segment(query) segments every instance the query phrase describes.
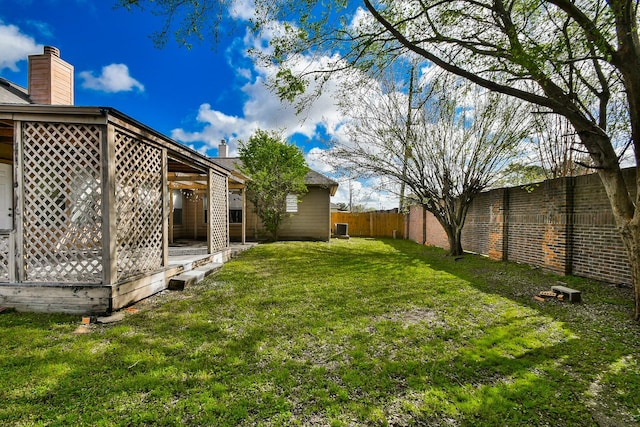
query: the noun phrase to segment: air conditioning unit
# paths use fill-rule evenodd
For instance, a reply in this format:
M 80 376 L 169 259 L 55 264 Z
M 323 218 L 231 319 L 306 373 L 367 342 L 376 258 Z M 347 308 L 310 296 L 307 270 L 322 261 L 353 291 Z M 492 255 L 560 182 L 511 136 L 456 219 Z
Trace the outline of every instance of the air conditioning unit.
M 335 226 L 335 233 L 337 238 L 347 239 L 349 238 L 348 231 L 348 224 L 346 223 L 336 223 Z

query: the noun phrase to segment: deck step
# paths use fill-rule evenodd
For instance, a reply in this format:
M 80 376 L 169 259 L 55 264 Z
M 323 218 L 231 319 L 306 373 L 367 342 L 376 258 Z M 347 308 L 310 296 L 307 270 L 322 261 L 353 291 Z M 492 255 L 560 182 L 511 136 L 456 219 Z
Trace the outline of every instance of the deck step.
M 196 268 L 192 270 L 184 272 L 171 278 L 168 285 L 168 289 L 173 290 L 184 290 L 185 287 L 195 284 L 199 282 L 209 275 L 220 269 L 223 265 L 222 263 L 212 262 Z

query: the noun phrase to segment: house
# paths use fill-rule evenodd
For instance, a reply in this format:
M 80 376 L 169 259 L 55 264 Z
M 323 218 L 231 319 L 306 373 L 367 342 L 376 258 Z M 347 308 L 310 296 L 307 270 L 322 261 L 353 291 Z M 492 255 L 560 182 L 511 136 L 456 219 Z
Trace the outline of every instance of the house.
M 328 241 L 331 237 L 331 204 L 330 197 L 336 194 L 338 183 L 313 170 L 309 170 L 304 180 L 308 190 L 300 199 L 299 203 L 291 203 L 290 208 L 291 216 L 283 223 L 278 233 L 279 239 L 288 240 L 311 240 Z M 267 234 L 251 203 L 245 199 L 245 185 L 230 185 L 229 204 L 230 239 L 233 241 L 258 240 L 265 238 Z M 227 145 L 223 140 L 219 147 L 219 157 L 212 160 L 232 171 L 232 175 L 237 182 L 250 179 L 244 176 L 239 170 L 241 164 L 239 158 L 227 157 Z
M 97 314 L 112 312 L 167 288 L 172 277 L 205 264 L 225 261 L 230 255 L 228 216 L 228 184 L 243 185 L 242 179 L 220 164 L 174 141 L 115 109 L 107 107 L 73 106 L 73 67 L 60 58 L 59 50 L 45 46 L 43 54 L 29 56 L 29 90 L 0 79 L 0 306 L 17 308 L 21 310 Z M 202 241 L 202 247 L 197 253 L 172 252 L 172 243 L 185 238 Z

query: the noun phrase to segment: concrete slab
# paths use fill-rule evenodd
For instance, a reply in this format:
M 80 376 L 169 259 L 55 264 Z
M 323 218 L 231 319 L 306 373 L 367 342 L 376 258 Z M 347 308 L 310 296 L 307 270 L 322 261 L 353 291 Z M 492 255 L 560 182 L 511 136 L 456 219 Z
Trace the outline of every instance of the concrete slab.
M 176 276 L 172 277 L 169 281 L 168 288 L 171 290 L 184 290 L 185 287 L 198 283 L 207 276 L 220 269 L 223 265 L 222 263 L 212 262 L 189 271 L 186 271 Z
M 125 316 L 123 312 L 117 312 L 113 314 L 114 315 L 103 317 L 97 317 L 96 322 L 99 323 L 106 324 L 119 322 L 123 320 Z
M 581 302 L 581 291 L 570 288 L 561 285 L 551 286 L 552 290 L 563 295 L 565 301 L 569 301 L 573 303 Z

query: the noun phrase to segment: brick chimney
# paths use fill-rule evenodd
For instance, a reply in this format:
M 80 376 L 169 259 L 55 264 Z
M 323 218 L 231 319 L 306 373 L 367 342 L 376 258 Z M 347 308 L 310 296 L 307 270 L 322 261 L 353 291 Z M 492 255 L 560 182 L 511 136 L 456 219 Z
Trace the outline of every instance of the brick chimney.
M 30 98 L 35 104 L 60 105 L 74 105 L 74 70 L 72 66 L 60 58 L 60 50 L 52 46 L 44 46 L 44 54 L 32 55 L 29 56 L 28 77 L 28 89 Z
M 226 141 L 227 140 L 222 139 L 220 145 L 219 143 L 218 152 L 218 157 L 221 158 L 227 158 L 228 156 L 228 147 Z

